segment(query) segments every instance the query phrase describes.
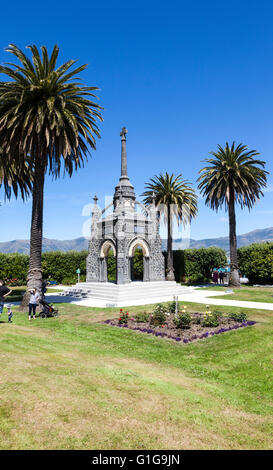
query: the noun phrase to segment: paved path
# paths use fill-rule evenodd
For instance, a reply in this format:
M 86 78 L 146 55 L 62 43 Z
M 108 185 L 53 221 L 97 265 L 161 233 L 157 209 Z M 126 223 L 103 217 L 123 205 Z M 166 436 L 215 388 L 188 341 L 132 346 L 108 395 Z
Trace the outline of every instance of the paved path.
M 229 299 L 227 298 L 231 294 L 222 291 L 204 290 L 195 289 L 193 293 L 188 294 L 182 298 L 179 298 L 179 300 L 184 300 L 189 302 L 193 302 L 212 305 L 230 306 L 246 308 L 262 309 L 267 310 L 273 310 L 273 297 L 272 299 L 272 303 L 261 302 L 241 301 Z M 226 300 L 222 299 L 210 298 L 216 296 L 221 296 L 223 295 L 227 296 Z
M 273 303 L 258 302 L 242 301 L 228 299 L 229 294 L 229 293 L 210 290 L 200 290 L 193 287 L 193 291 L 179 296 L 179 302 L 191 302 L 212 305 L 227 306 L 231 306 L 245 308 L 249 308 L 267 310 L 273 310 Z M 89 298 L 80 300 L 62 296 L 53 293 L 45 295 L 48 302 L 61 302 L 77 304 L 81 306 L 98 307 L 105 308 L 105 302 L 101 300 Z M 147 300 L 146 304 L 153 303 L 158 303 L 161 301 L 170 301 L 174 299 L 170 297 L 169 299 L 162 299 L 158 298 L 156 299 L 152 298 Z M 225 295 L 227 299 L 221 299 L 211 298 L 214 296 L 219 296 Z M 131 301 L 123 306 L 133 306 L 138 303 Z

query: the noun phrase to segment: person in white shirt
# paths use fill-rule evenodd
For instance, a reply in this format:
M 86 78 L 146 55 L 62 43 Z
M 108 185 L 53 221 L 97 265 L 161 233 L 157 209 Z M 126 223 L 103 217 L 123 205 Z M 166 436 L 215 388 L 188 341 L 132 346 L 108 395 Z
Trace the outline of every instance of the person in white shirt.
M 36 288 L 30 290 L 29 310 L 29 320 L 32 319 L 32 314 L 33 312 L 33 317 L 35 320 L 36 308 L 39 302 L 39 294 Z

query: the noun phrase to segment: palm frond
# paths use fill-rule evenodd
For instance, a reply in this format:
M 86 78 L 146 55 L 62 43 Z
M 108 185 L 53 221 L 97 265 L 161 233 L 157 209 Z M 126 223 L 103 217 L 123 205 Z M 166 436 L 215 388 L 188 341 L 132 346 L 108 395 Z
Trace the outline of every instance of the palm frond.
M 234 199 L 242 208 L 246 206 L 250 210 L 260 197 L 264 195 L 262 189 L 266 187 L 268 172 L 264 170 L 265 162 L 256 158 L 260 154 L 255 150 L 248 150 L 246 145 L 240 144 L 235 147 L 235 142 L 232 142 L 231 147 L 227 142 L 224 149 L 219 144 L 216 152 L 211 152 L 212 158 L 205 158 L 206 166 L 201 169 L 199 173 L 200 175 L 198 179 L 199 184 L 198 187 L 205 199 L 206 204 L 217 211 L 224 205 L 227 211 L 229 205 L 230 197 L 234 195 Z

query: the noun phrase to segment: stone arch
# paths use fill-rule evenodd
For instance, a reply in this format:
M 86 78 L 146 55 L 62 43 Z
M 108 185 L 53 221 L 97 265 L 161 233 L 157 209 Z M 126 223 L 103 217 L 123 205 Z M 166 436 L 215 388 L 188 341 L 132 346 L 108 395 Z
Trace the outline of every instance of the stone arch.
M 108 256 L 108 253 L 110 249 L 113 249 L 114 255 L 115 257 L 116 255 L 116 247 L 113 241 L 109 239 L 107 240 L 105 240 L 101 246 L 100 251 L 100 258 L 104 258 Z
M 128 251 L 129 271 L 131 279 L 132 281 L 133 279 L 133 267 L 132 262 L 134 255 L 135 250 L 137 247 L 141 247 L 143 254 L 143 281 L 149 281 L 150 279 L 150 249 L 148 244 L 145 239 L 139 238 L 135 238 L 129 245 Z
M 144 239 L 138 238 L 136 238 L 130 243 L 128 251 L 128 256 L 131 257 L 133 256 L 135 250 L 139 245 L 142 249 L 144 258 L 145 257 L 149 257 L 150 255 L 150 251 L 149 247 L 147 243 Z
M 110 249 L 112 249 L 115 257 L 116 257 L 116 247 L 114 243 L 111 239 L 108 239 L 103 242 L 100 248 L 99 253 L 99 281 L 102 282 L 107 282 L 108 280 L 108 272 L 107 259 Z

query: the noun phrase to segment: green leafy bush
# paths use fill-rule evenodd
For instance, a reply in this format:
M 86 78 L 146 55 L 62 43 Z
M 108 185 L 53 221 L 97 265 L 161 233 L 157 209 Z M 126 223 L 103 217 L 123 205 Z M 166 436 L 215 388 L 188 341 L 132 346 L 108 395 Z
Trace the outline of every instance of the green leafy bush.
M 167 309 L 169 313 L 175 313 L 176 311 L 176 301 L 174 300 L 170 302 L 169 303 Z M 179 302 L 178 304 L 178 311 L 179 309 Z
M 43 276 L 47 279 L 54 279 L 59 283 L 63 282 L 64 278 L 68 279 L 73 280 L 72 284 L 77 283 L 77 276 L 76 271 L 79 267 L 82 276 L 86 276 L 86 263 L 87 251 L 76 252 L 76 251 L 63 252 L 59 251 L 53 252 L 47 252 L 42 254 L 42 262 Z
M 77 281 L 75 277 L 73 278 L 68 277 L 64 277 L 61 282 L 61 284 L 66 285 L 71 285 L 76 284 Z
M 223 249 L 216 247 L 211 247 L 209 248 L 178 250 L 173 251 L 173 261 L 175 273 L 175 278 L 177 282 L 182 282 L 197 283 L 207 282 L 207 281 L 211 280 L 211 273 L 214 267 L 225 267 L 227 263 L 226 253 Z M 164 251 L 165 261 L 167 258 L 167 253 Z
M 239 312 L 241 313 L 234 313 L 230 315 L 229 314 L 229 318 L 233 319 L 235 321 L 242 322 L 247 321 L 247 315 L 243 312 Z
M 238 249 L 238 262 L 240 270 L 249 280 L 250 284 L 254 284 L 267 285 L 265 284 L 273 285 L 273 242 L 268 242 L 266 243 L 256 243 L 249 246 Z
M 184 310 L 183 312 L 179 313 L 177 317 L 174 318 L 174 321 L 176 328 L 181 329 L 186 329 L 190 327 L 191 321 L 191 314 Z
M 185 277 L 185 282 L 188 284 L 199 284 L 203 283 L 208 282 L 211 280 L 208 278 L 206 278 L 202 275 L 204 274 L 197 273 L 193 273 Z
M 223 249 L 216 247 L 209 247 L 211 248 L 189 249 L 185 250 L 185 276 L 193 283 L 207 282 L 207 281 L 211 280 L 211 273 L 214 267 L 222 267 L 227 264 L 227 260 L 226 253 Z
M 12 254 L 8 254 L 0 253 L 0 279 L 4 279 L 7 283 L 13 279 L 13 285 L 16 285 L 16 279 L 24 284 L 26 283 L 28 266 L 29 261 L 29 257 L 30 256 L 16 253 Z
M 202 314 L 194 314 L 196 315 L 192 315 L 191 319 L 192 323 L 196 324 L 200 324 L 202 319 Z
M 166 317 L 167 309 L 164 305 L 160 304 L 158 304 L 154 309 L 152 314 L 150 318 L 150 322 L 155 326 L 157 326 L 161 325 L 166 321 Z
M 137 314 L 134 317 L 135 321 L 139 323 L 144 322 L 148 322 L 150 318 L 150 315 L 146 312 L 141 312 Z
M 217 313 L 209 311 L 206 311 L 204 315 L 203 321 L 202 324 L 203 327 L 215 327 L 219 326 L 219 316 Z

